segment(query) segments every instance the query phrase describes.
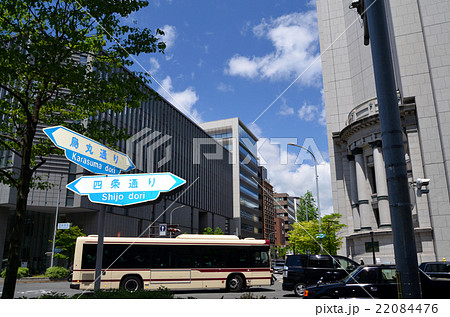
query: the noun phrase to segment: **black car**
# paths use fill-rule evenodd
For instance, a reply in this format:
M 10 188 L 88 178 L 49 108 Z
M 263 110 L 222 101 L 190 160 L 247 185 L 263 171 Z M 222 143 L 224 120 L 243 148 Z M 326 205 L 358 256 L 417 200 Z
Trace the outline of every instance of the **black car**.
M 450 263 L 444 262 L 424 262 L 418 267 L 422 270 L 428 275 L 431 277 L 448 278 L 450 278 Z
M 283 274 L 283 280 L 282 289 L 286 291 L 294 291 L 297 296 L 302 296 L 307 286 L 317 284 L 319 281 L 323 283 L 332 282 L 342 279 L 359 266 L 358 263 L 348 258 L 341 256 L 317 255 L 311 255 L 299 254 L 297 255 L 289 255 L 286 259 Z
M 395 265 L 372 265 L 370 266 L 360 266 L 348 276 L 344 279 L 336 283 L 324 284 L 309 287 L 305 290 L 303 299 L 320 299 L 359 298 L 398 299 L 399 293 L 397 286 L 398 279 Z M 431 278 L 423 272 L 419 270 L 422 298 L 450 298 L 450 280 Z

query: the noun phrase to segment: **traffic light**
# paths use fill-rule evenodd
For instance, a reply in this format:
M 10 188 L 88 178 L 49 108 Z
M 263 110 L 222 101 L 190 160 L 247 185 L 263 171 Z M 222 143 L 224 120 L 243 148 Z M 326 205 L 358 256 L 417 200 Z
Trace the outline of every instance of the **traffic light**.
M 364 44 L 365 46 L 369 45 L 369 34 L 367 16 L 366 12 L 367 10 L 364 0 L 358 0 L 352 2 L 349 7 L 351 9 L 356 9 L 358 14 L 360 15 L 362 20 L 363 20 L 364 34 Z
M 420 197 L 423 195 L 421 194 L 425 194 L 429 193 L 429 189 L 426 187 L 429 185 L 430 179 L 424 179 L 418 178 L 416 181 L 417 192 L 417 196 Z
M 167 225 L 167 231 L 173 233 L 178 233 L 182 231 L 176 227 L 178 227 L 178 224 L 171 224 Z

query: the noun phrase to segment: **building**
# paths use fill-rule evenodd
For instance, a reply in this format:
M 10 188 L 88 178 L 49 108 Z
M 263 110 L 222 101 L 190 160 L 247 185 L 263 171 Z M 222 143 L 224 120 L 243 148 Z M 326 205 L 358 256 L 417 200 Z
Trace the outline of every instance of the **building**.
M 210 147 L 195 147 L 195 139 L 209 140 L 217 144 L 209 135 L 163 98 L 150 98 L 138 108 L 127 108 L 121 113 L 110 112 L 98 114 L 98 119 L 112 121 L 116 127 L 126 128 L 131 136 L 130 140 L 117 142 L 119 149 L 130 157 L 136 166 L 134 173 L 147 172 L 170 172 L 186 180 L 186 184 L 177 191 L 162 195 L 157 201 L 122 207 L 106 206 L 105 236 L 152 236 L 159 234 L 158 224 L 173 222 L 184 233 L 201 233 L 205 227 L 220 227 L 226 234 L 230 233 L 230 223 L 233 218 L 232 208 L 232 167 L 229 163 L 229 152 L 210 161 L 206 155 L 211 151 Z M 32 273 L 43 272 L 48 265 L 50 259 L 44 254 L 51 249 L 56 210 L 60 211 L 58 221 L 82 227 L 84 234 L 96 234 L 99 205 L 89 201 L 86 196 L 80 196 L 65 188 L 66 184 L 87 173 L 80 167 L 70 162 L 65 157 L 53 156 L 36 172 L 41 178 L 55 185 L 53 188 L 45 190 L 31 189 L 29 196 L 21 257 L 22 264 L 28 266 Z M 16 202 L 16 190 L 0 184 L 0 259 L 7 257 L 7 243 L 11 229 L 10 225 Z M 17 167 L 18 161 L 14 154 L 8 151 L 0 151 L 0 166 L 4 167 L 11 160 Z M 0 90 L 0 96 L 5 97 L 5 92 Z M 150 97 L 151 89 L 145 85 Z M 42 131 L 39 137 L 46 137 Z
M 364 46 L 363 29 L 356 11 L 348 8 L 352 1 L 317 0 L 317 5 L 324 88 L 331 171 L 334 210 L 344 215 L 342 220 L 347 226 L 343 233 L 344 243 L 341 252 L 355 259 L 363 258 L 368 263 L 372 263 L 372 246 L 378 263 L 395 263 L 385 168 L 381 138 L 371 52 L 370 46 Z M 400 1 L 384 1 L 387 5 L 387 14 L 392 16 L 392 51 L 396 72 L 396 80 L 399 91 L 399 103 L 411 196 L 411 205 L 418 258 L 419 262 L 441 260 L 450 256 L 450 171 L 449 167 L 450 143 L 450 59 L 448 53 L 450 49 L 450 7 L 447 1 L 404 0 Z M 417 196 L 415 185 L 417 178 L 430 179 L 429 193 Z M 374 245 L 370 242 L 373 231 Z
M 231 155 L 233 186 L 233 225 L 230 231 L 234 234 L 243 237 L 248 237 L 263 238 L 263 213 L 260 200 L 261 196 L 260 179 L 256 144 L 258 140 L 256 136 L 237 118 L 234 118 L 201 123 L 200 127 L 206 131 L 210 136 L 218 141 L 226 149 L 230 151 Z
M 276 217 L 280 219 L 284 233 L 284 238 L 285 242 L 289 240 L 288 237 L 288 233 L 292 228 L 292 224 L 296 222 L 296 206 L 294 197 L 293 197 L 286 193 L 274 193 L 275 207 Z
M 271 244 L 275 244 L 275 212 L 273 192 L 273 187 L 270 183 L 270 181 L 267 177 L 267 168 L 260 166 L 261 184 L 261 198 L 263 214 L 262 221 L 263 219 L 263 238 L 269 240 Z

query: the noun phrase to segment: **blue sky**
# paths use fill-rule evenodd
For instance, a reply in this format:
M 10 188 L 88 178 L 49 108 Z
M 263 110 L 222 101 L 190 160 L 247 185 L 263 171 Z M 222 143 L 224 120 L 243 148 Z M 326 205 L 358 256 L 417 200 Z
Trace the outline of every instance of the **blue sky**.
M 310 155 L 304 151 L 299 155 L 299 148 L 287 147 L 288 142 L 310 147 L 320 163 L 318 167 L 321 209 L 323 214 L 332 212 L 331 188 L 326 130 L 316 9 L 314 0 L 293 1 L 289 0 L 158 0 L 151 1 L 149 6 L 128 17 L 124 22 L 154 30 L 158 27 L 166 32 L 163 38 L 167 45 L 165 54 L 142 55 L 137 57 L 136 70 L 149 72 L 152 77 L 152 87 L 195 122 L 203 122 L 238 117 L 260 138 L 259 151 L 261 162 L 268 170 L 270 180 L 276 191 L 289 193 L 293 195 L 302 195 L 310 189 L 316 197 L 314 167 Z

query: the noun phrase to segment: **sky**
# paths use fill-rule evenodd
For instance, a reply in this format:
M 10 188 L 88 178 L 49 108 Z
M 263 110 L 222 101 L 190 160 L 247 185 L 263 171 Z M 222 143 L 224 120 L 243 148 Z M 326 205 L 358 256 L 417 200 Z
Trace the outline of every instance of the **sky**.
M 135 57 L 135 65 L 132 69 L 150 73 L 152 82 L 150 86 L 196 123 L 239 117 L 259 139 L 258 150 L 260 165 L 267 167 L 269 180 L 276 192 L 285 192 L 295 196 L 304 195 L 309 189 L 316 197 L 314 162 L 311 155 L 305 151 L 286 144 L 295 143 L 312 151 L 317 159 L 318 169 L 320 207 L 322 215 L 333 212 L 332 203 L 330 173 L 322 79 L 317 17 L 315 0 L 163 0 L 150 0 L 149 6 L 125 18 L 124 23 L 153 30 L 160 29 L 166 34 L 160 38 L 167 44 L 165 54 L 140 55 Z

